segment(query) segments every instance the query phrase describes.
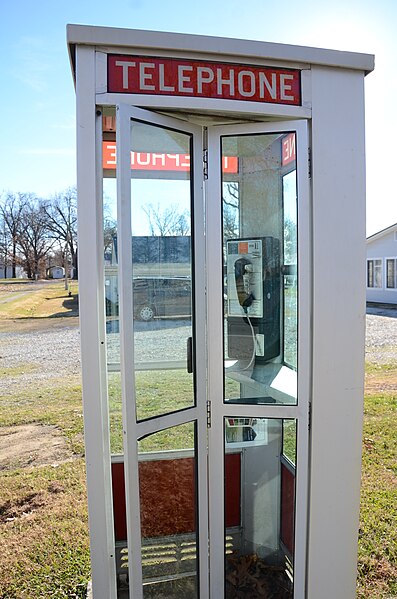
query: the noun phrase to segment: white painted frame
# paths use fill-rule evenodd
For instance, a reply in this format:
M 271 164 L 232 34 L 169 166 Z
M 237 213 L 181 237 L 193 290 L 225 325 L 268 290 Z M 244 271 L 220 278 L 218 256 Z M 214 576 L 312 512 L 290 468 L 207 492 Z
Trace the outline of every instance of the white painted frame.
M 312 70 L 312 113 L 311 136 L 312 159 L 313 269 L 312 386 L 313 405 L 311 423 L 310 486 L 310 522 L 308 542 L 308 575 L 307 598 L 332 599 L 336 598 L 353 599 L 356 595 L 357 557 L 360 497 L 363 407 L 364 384 L 366 235 L 365 230 L 365 157 L 364 72 L 315 65 Z
M 207 465 L 206 389 L 205 312 L 204 280 L 205 266 L 204 241 L 204 216 L 202 174 L 202 128 L 127 105 L 117 105 L 117 184 L 119 263 L 120 362 L 122 389 L 124 448 L 124 468 L 126 491 L 127 535 L 129 574 L 129 595 L 131 599 L 143 599 L 142 582 L 139 482 L 137 439 L 163 429 L 194 421 L 196 425 L 198 524 L 197 536 L 198 540 L 197 557 L 200 589 L 204 596 L 208 596 L 208 562 L 206 549 L 208 542 Z M 130 125 L 131 119 L 191 134 L 193 138 L 193 160 L 190 165 L 193 183 L 192 224 L 194 228 L 194 256 L 192 260 L 192 272 L 195 282 L 195 325 L 192 332 L 193 338 L 196 390 L 196 405 L 181 411 L 160 416 L 141 422 L 136 422 L 136 412 L 133 332 L 130 325 L 134 320 L 132 284 L 131 205 L 131 173 L 130 154 L 131 142 Z
M 305 598 L 306 572 L 306 552 L 308 509 L 309 412 L 311 397 L 311 346 L 310 339 L 311 317 L 311 219 L 308 168 L 308 131 L 307 122 L 302 120 L 268 124 L 260 123 L 208 128 L 208 148 L 209 164 L 206 197 L 207 214 L 206 221 L 207 256 L 211 256 L 211 267 L 207 268 L 208 322 L 208 398 L 211 403 L 212 425 L 209 434 L 209 452 L 212 457 L 209 462 L 210 540 L 211 553 L 210 558 L 211 586 L 210 597 L 216 598 L 224 595 L 224 470 L 224 432 L 223 423 L 225 417 L 292 418 L 297 420 L 297 451 L 295 529 L 294 598 L 299 599 Z M 285 132 L 295 131 L 297 136 L 298 249 L 298 405 L 248 405 L 223 402 L 223 276 L 221 202 L 221 150 L 220 139 L 223 135 Z
M 92 591 L 94 599 L 117 599 L 114 526 L 113 517 L 107 385 L 106 348 L 104 296 L 102 175 L 101 162 L 102 114 L 96 111 L 95 98 L 95 54 L 91 48 L 78 48 L 76 59 L 77 133 L 77 158 L 79 273 L 79 307 L 80 321 L 85 450 L 92 579 Z

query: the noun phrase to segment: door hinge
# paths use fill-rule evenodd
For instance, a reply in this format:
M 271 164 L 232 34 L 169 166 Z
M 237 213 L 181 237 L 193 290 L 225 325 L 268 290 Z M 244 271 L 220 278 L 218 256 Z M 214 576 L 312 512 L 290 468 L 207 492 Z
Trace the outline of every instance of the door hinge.
M 312 177 L 312 154 L 310 146 L 308 149 L 308 178 L 311 179 Z
M 211 428 L 211 401 L 207 401 L 206 407 L 207 413 L 207 428 Z
M 203 176 L 204 180 L 207 180 L 208 178 L 208 151 L 209 150 L 205 149 L 203 151 Z

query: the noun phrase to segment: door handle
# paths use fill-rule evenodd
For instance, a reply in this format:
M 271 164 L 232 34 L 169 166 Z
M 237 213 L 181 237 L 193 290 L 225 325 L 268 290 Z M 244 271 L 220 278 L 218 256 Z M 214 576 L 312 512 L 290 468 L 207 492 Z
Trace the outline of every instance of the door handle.
M 193 373 L 193 368 L 192 343 L 192 337 L 188 337 L 187 340 L 187 372 L 189 373 Z

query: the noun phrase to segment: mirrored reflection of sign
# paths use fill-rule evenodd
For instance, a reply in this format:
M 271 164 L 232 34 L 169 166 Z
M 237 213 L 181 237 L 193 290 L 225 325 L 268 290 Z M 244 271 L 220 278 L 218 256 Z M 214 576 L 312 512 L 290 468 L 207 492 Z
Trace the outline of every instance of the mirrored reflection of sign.
M 131 151 L 131 170 L 160 171 L 189 172 L 190 168 L 190 156 L 187 154 L 143 152 L 135 152 Z M 103 157 L 102 163 L 103 169 L 107 170 L 116 168 L 117 161 L 116 154 L 116 142 L 104 141 L 102 145 Z M 233 174 L 238 172 L 238 158 L 235 156 L 224 156 L 222 159 L 222 169 L 223 173 L 229 173 Z
M 287 135 L 282 139 L 282 166 L 285 166 L 295 161 L 296 159 L 296 138 L 295 133 L 291 133 Z

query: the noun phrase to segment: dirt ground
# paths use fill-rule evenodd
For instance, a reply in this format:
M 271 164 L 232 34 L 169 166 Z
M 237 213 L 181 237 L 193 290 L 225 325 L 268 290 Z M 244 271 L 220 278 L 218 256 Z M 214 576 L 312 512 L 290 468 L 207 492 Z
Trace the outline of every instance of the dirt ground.
M 365 381 L 365 394 L 370 395 L 385 393 L 391 394 L 393 393 L 397 393 L 397 370 L 395 371 L 385 372 L 383 369 L 382 371 L 373 373 L 366 374 Z
M 69 461 L 73 458 L 67 442 L 61 432 L 55 426 L 36 424 L 27 424 L 25 425 L 6 427 L 0 427 L 0 471 L 24 467 L 33 467 L 43 465 L 57 465 L 62 462 Z

